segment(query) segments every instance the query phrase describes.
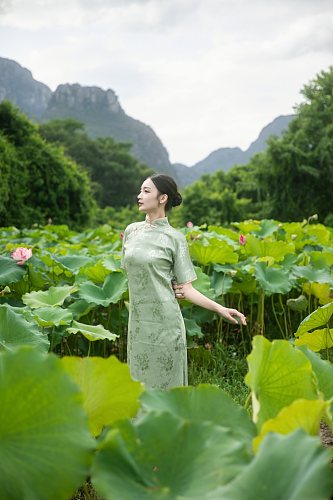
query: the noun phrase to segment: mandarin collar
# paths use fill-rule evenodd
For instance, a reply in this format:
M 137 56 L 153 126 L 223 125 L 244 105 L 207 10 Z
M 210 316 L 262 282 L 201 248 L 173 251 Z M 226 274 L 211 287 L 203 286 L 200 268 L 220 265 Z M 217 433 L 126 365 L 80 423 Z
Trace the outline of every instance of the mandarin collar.
M 149 215 L 147 213 L 145 220 L 147 226 L 154 227 L 165 226 L 169 225 L 168 218 L 166 217 L 158 218 L 151 222 L 150 219 Z

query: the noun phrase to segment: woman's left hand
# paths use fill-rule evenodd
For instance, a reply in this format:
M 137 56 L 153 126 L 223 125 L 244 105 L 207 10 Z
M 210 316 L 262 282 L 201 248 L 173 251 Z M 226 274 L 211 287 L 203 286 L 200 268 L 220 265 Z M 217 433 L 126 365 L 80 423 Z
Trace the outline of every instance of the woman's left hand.
M 227 320 L 235 324 L 240 324 L 244 326 L 246 326 L 246 317 L 242 313 L 235 309 L 228 308 L 221 306 L 221 309 L 219 310 L 219 314 Z

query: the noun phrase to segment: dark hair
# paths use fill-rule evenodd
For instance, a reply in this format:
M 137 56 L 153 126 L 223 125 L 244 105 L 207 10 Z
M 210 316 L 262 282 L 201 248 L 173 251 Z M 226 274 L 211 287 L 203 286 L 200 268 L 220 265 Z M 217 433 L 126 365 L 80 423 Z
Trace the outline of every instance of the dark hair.
M 182 197 L 178 190 L 177 185 L 173 178 L 167 175 L 163 174 L 155 174 L 148 178 L 150 178 L 156 187 L 160 194 L 167 194 L 168 200 L 165 207 L 166 211 L 170 211 L 172 207 L 179 206 L 182 202 Z

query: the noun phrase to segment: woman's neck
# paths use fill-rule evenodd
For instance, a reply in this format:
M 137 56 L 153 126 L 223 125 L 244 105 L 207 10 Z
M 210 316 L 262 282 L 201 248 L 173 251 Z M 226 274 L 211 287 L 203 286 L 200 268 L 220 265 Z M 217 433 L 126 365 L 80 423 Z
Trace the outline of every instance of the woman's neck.
M 147 215 L 149 219 L 150 223 L 152 223 L 157 219 L 163 218 L 166 217 L 165 211 L 163 210 L 159 210 L 157 211 L 147 212 Z

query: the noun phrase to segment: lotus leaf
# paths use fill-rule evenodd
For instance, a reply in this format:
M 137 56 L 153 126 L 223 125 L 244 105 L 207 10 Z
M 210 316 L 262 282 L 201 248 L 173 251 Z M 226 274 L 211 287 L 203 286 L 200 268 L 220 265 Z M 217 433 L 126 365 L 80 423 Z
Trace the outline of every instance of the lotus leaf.
M 321 359 L 320 355 L 315 353 L 311 350 L 304 346 L 297 347 L 301 352 L 305 354 L 312 364 L 312 368 L 316 376 L 318 383 L 318 388 L 322 395 L 326 400 L 333 398 L 333 364 L 326 360 Z
M 294 336 L 300 336 L 312 330 L 321 326 L 327 325 L 333 313 L 333 302 L 331 302 L 321 307 L 320 307 L 305 318 L 300 324 Z
M 238 262 L 238 254 L 234 252 L 233 246 L 229 245 L 223 241 L 205 246 L 199 241 L 195 241 L 190 247 L 190 253 L 193 259 L 204 266 L 214 263 L 215 264 L 219 263 L 221 264 L 230 263 L 234 263 Z
M 245 383 L 252 389 L 253 411 L 253 418 L 256 423 L 257 421 L 260 428 L 267 419 L 274 418 L 282 408 L 289 405 L 296 399 L 316 399 L 317 395 L 314 382 L 311 363 L 303 353 L 293 347 L 288 341 L 280 340 L 276 340 L 271 343 L 267 339 L 262 336 L 256 336 L 253 340 L 253 348 L 251 353 L 247 358 L 249 370 L 245 378 Z
M 293 268 L 293 274 L 300 278 L 304 278 L 307 282 L 327 283 L 331 283 L 332 279 L 331 280 L 330 272 L 329 268 L 323 269 L 319 269 L 313 267 L 309 265 L 307 266 L 298 266 Z
M 245 445 L 250 445 L 256 433 L 256 428 L 245 409 L 235 403 L 231 397 L 221 389 L 215 386 L 206 384 L 202 384 L 196 387 L 186 387 L 176 388 L 166 392 L 155 389 L 151 389 L 145 392 L 141 397 L 142 405 L 144 409 L 156 411 L 166 411 L 180 418 L 193 421 L 210 422 L 221 427 L 228 428 L 235 438 L 243 441 Z
M 259 229 L 253 231 L 253 235 L 254 234 L 259 237 L 264 238 L 270 236 L 277 231 L 279 227 L 279 223 L 277 221 L 273 220 L 263 219 L 260 224 L 260 228 L 257 228 Z
M 33 315 L 34 319 L 43 327 L 57 326 L 69 324 L 73 319 L 73 315 L 68 309 L 64 309 L 59 307 L 46 307 L 44 308 L 38 308 L 34 310 Z
M 291 299 L 287 299 L 286 303 L 289 308 L 294 311 L 298 311 L 301 312 L 306 310 L 308 306 L 308 302 L 307 298 L 303 295 L 300 295 L 299 297 Z
M 104 283 L 102 287 L 98 286 L 91 282 L 86 282 L 81 284 L 79 290 L 79 294 L 82 299 L 89 303 L 93 303 L 99 305 L 107 306 L 111 303 L 117 303 L 121 299 L 123 295 L 127 290 L 127 279 L 124 274 L 120 273 L 112 273 L 107 276 Z
M 284 294 L 289 292 L 292 288 L 293 282 L 289 275 L 288 271 L 281 268 L 275 268 L 267 266 L 264 262 L 255 262 L 255 275 L 258 281 L 260 286 L 264 292 L 268 295 L 276 293 Z
M 282 409 L 275 418 L 267 420 L 262 426 L 260 434 L 253 440 L 253 447 L 256 453 L 257 452 L 260 444 L 268 432 L 275 432 L 281 434 L 288 434 L 300 428 L 304 429 L 309 434 L 314 436 L 318 435 L 321 421 L 325 415 L 329 407 L 329 402 L 322 400 L 313 400 L 297 399 L 290 405 Z
M 67 256 L 58 257 L 55 259 L 59 262 L 65 267 L 70 270 L 74 273 L 77 273 L 81 268 L 86 266 L 94 262 L 92 258 L 84 255 L 65 255 Z
M 52 286 L 46 291 L 35 291 L 22 295 L 22 302 L 32 308 L 38 308 L 52 306 L 61 306 L 65 300 L 78 289 L 74 286 L 65 285 L 57 287 Z
M 294 500 L 320 500 L 329 499 L 331 494 L 331 472 L 329 464 L 329 451 L 324 449 L 321 445 L 319 438 L 308 436 L 302 429 L 285 436 L 271 433 L 266 436 L 255 458 L 234 480 L 205 496 L 205 500 L 279 500 L 283 499 Z
M 319 303 L 322 305 L 329 304 L 327 303 L 332 302 L 331 292 L 331 288 L 329 284 L 325 283 L 326 284 L 314 283 L 304 283 L 302 287 L 303 291 L 308 295 L 311 296 L 311 295 L 319 299 Z
M 100 442 L 92 469 L 92 482 L 98 494 L 107 500 L 163 498 L 167 499 L 178 498 L 202 500 L 211 489 L 228 482 L 240 473 L 250 460 L 248 453 L 244 446 L 230 434 L 227 429 L 205 422 L 196 422 L 180 419 L 171 414 L 150 412 L 134 425 L 128 421 L 122 421 L 109 431 L 104 440 Z
M 200 326 L 198 325 L 194 319 L 191 319 L 184 317 L 184 319 L 186 330 L 187 335 L 192 336 L 196 336 L 200 338 L 203 337 L 203 333 Z
M 89 418 L 89 425 L 91 433 L 95 436 L 99 435 L 105 425 L 109 425 L 115 421 L 122 418 L 134 416 L 139 408 L 138 397 L 142 393 L 143 387 L 141 383 L 132 381 L 127 364 L 120 362 L 115 356 L 106 359 L 95 357 L 84 358 L 70 357 L 65 357 L 61 360 L 65 369 L 74 380 L 80 388 L 83 394 L 83 406 Z
M 43 352 L 47 352 L 49 348 L 49 342 L 46 335 L 45 337 L 38 329 L 37 326 L 25 319 L 23 315 L 15 311 L 15 309 L 5 305 L 0 305 L 0 349 L 11 350 L 15 347 L 22 346 L 32 346 L 37 350 Z
M 110 271 L 103 266 L 102 261 L 103 260 L 99 260 L 95 265 L 85 267 L 80 270 L 80 275 L 85 276 L 89 280 L 96 284 L 102 284 L 110 273 Z
M 26 271 L 25 267 L 18 265 L 16 261 L 11 258 L 3 256 L 0 256 L 0 285 L 3 286 L 15 283 L 21 280 L 24 275 L 25 275 Z
M 84 481 L 88 473 L 94 444 L 88 430 L 87 419 L 80 402 L 79 390 L 62 368 L 60 360 L 51 354 L 43 355 L 34 350 L 25 348 L 18 351 L 0 353 L 0 397 L 1 401 L 0 428 L 1 443 L 0 452 L 0 483 L 1 499 L 67 500 Z
M 66 330 L 71 334 L 75 334 L 80 333 L 90 341 L 102 340 L 106 339 L 112 341 L 116 339 L 119 336 L 107 330 L 101 325 L 91 325 L 80 323 L 74 320 L 71 327 Z
M 293 243 L 288 243 L 281 241 L 269 241 L 261 240 L 257 238 L 253 235 L 247 235 L 247 242 L 244 248 L 247 254 L 256 257 L 273 257 L 276 262 L 283 261 L 286 255 L 295 253 L 295 248 Z
M 318 352 L 324 349 L 327 349 L 333 346 L 333 329 L 324 328 L 322 329 L 315 330 L 310 333 L 307 332 L 303 334 L 298 338 L 296 338 L 295 343 L 296 346 L 305 345 L 314 352 Z

